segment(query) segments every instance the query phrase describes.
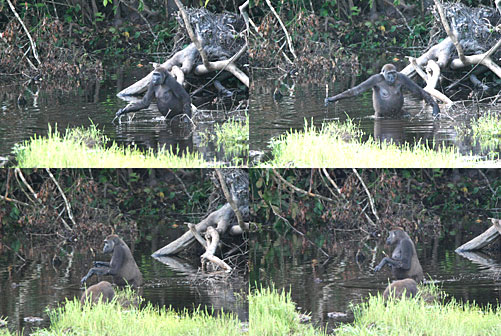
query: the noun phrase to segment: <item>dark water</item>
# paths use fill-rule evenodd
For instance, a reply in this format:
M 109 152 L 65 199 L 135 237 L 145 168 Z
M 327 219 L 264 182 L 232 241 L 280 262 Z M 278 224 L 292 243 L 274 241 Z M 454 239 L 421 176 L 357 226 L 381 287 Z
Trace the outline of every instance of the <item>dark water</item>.
M 163 121 L 154 101 L 149 108 L 137 112 L 131 122 L 126 123 L 127 117 L 122 118 L 122 125 L 112 121 L 118 109 L 126 106 L 128 102 L 115 96 L 119 91 L 145 76 L 149 69 L 130 68 L 132 69 L 115 68 L 107 70 L 103 80 L 91 80 L 81 81 L 57 88 L 39 89 L 39 84 L 30 84 L 22 85 L 18 83 L 7 85 L 0 84 L 0 156 L 6 156 L 11 153 L 14 145 L 29 139 L 35 135 L 47 135 L 49 124 L 63 133 L 65 129 L 82 126 L 87 127 L 93 123 L 111 139 L 120 144 L 156 149 L 162 146 L 177 148 L 182 152 L 187 149 L 200 152 L 207 161 L 231 161 L 211 140 L 206 142 L 204 134 L 213 133 L 215 121 L 221 123 L 224 119 L 207 118 L 197 121 L 197 128 L 191 134 L 185 124 L 169 120 Z M 26 105 L 20 106 L 16 103 L 20 94 L 26 101 Z M 131 101 L 138 98 L 128 97 Z M 201 109 L 211 108 L 206 106 Z
M 332 255 L 332 259 L 328 261 L 318 249 L 303 243 L 302 239 L 296 236 L 281 237 L 272 231 L 252 237 L 250 260 L 251 264 L 250 283 L 252 287 L 256 283 L 268 284 L 273 282 L 277 288 L 284 288 L 290 291 L 293 300 L 303 313 L 311 313 L 313 324 L 327 326 L 329 330 L 339 322 L 350 322 L 354 319 L 350 309 L 350 304 L 357 304 L 369 296 L 384 291 L 391 276 L 389 268 L 385 268 L 379 273 L 375 273 L 370 270 L 382 259 L 382 249 L 389 253 L 388 247 L 384 247 L 384 242 L 369 241 L 364 245 L 354 241 L 339 244 Z M 455 253 L 454 249 L 468 239 L 457 237 L 457 242 L 451 241 L 447 242 L 438 240 L 417 244 L 418 255 L 427 279 L 431 278 L 440 288 L 452 297 L 462 301 L 474 301 L 484 307 L 488 304 L 497 305 L 501 300 L 501 258 L 493 259 L 481 254 L 484 259 L 481 263 L 472 261 Z M 330 312 L 348 313 L 345 317 L 331 318 L 327 317 Z M 376 258 L 372 259 L 371 249 L 377 246 Z M 356 259 L 358 249 L 366 258 Z
M 302 81 L 281 80 L 262 77 L 254 78 L 253 89 L 250 102 L 251 123 L 250 150 L 266 151 L 271 138 L 276 137 L 290 130 L 303 130 L 306 120 L 310 125 L 312 119 L 314 125 L 321 126 L 323 122 L 334 121 L 345 121 L 348 117 L 367 134 L 383 140 L 391 140 L 395 143 L 415 143 L 419 141 L 423 143 L 434 140 L 436 144 L 455 145 L 459 148 L 460 152 L 467 155 L 480 153 L 480 145 L 474 146 L 468 141 L 459 139 L 455 126 L 466 127 L 461 125 L 467 112 L 471 115 L 477 112 L 467 111 L 474 108 L 464 107 L 464 117 L 456 117 L 454 121 L 444 115 L 441 120 L 434 120 L 431 113 L 431 107 L 427 105 L 421 100 L 409 93 L 405 94 L 404 110 L 410 117 L 395 119 L 375 119 L 372 104 L 372 89 L 358 96 L 342 100 L 325 108 L 324 101 L 326 94 L 326 84 L 328 84 L 328 97 L 341 92 L 359 83 L 366 78 L 339 79 L 333 82 L 303 79 Z M 482 109 L 501 112 L 501 108 L 497 106 L 479 106 Z M 278 87 L 284 97 L 279 100 L 274 99 L 274 91 Z
M 20 330 L 24 328 L 26 332 L 35 327 L 47 327 L 49 323 L 46 308 L 54 308 L 66 300 L 81 296 L 83 290 L 80 286 L 80 279 L 84 276 L 95 260 L 108 261 L 110 257 L 97 250 L 95 258 L 88 248 L 84 251 L 68 245 L 60 246 L 49 244 L 32 246 L 28 243 L 22 247 L 23 253 L 26 257 L 25 263 L 4 246 L 0 246 L 0 317 L 7 318 L 9 330 Z M 216 282 L 212 285 L 196 274 L 198 267 L 198 260 L 188 260 L 176 259 L 177 267 L 171 267 L 151 257 L 151 253 L 168 242 L 159 241 L 152 243 L 144 243 L 131 247 L 135 259 L 143 275 L 145 283 L 142 289 L 142 297 L 156 306 L 172 307 L 177 310 L 192 310 L 198 307 L 212 309 L 217 313 L 221 310 L 234 313 L 243 321 L 248 321 L 248 307 L 246 302 L 236 297 L 235 293 L 248 292 L 247 281 L 235 279 L 223 284 Z M 36 323 L 25 322 L 25 317 L 41 317 L 43 321 Z M 183 232 L 170 230 L 167 236 L 176 237 Z M 88 285 L 96 283 L 99 279 L 95 276 L 89 279 Z M 112 280 L 105 276 L 101 280 Z

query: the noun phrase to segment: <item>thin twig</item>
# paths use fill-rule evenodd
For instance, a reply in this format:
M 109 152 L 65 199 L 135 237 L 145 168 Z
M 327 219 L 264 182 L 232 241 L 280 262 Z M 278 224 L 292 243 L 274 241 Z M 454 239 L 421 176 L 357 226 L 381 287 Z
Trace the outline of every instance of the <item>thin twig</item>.
M 490 190 L 493 194 L 494 196 L 496 193 L 492 187 L 489 180 L 482 170 L 480 169 L 478 169 L 479 172 L 483 177 L 486 181 L 487 183 L 487 185 Z
M 19 16 L 12 3 L 11 0 L 7 0 L 8 3 L 11 9 L 15 16 L 22 26 L 30 42 L 32 51 L 34 57 L 38 63 L 38 65 L 42 65 L 40 60 L 36 49 L 36 45 L 31 36 L 31 35 L 28 30 L 24 23 Z M 35 70 L 39 70 L 34 65 L 30 62 L 34 68 Z
M 363 180 L 355 168 L 352 168 L 352 170 L 361 183 L 369 199 L 369 200 L 371 207 L 372 212 L 376 218 L 378 223 L 380 220 L 380 219 L 377 213 L 374 203 L 373 199 Z
M 136 12 L 143 20 L 147 25 L 149 29 L 150 32 L 154 38 L 154 40 L 157 40 L 158 36 L 154 33 L 152 28 L 150 24 L 146 18 L 144 17 L 140 11 L 129 4 L 125 1 L 121 0 L 119 0 L 119 3 L 122 3 L 132 10 Z
M 73 224 L 74 227 L 76 227 L 76 223 L 73 217 L 73 215 L 71 209 L 71 205 L 68 201 L 62 189 L 59 184 L 54 177 L 49 168 L 46 168 L 46 170 L 51 179 L 58 189 L 64 201 L 68 215 L 68 216 Z M 62 221 L 64 225 L 67 230 L 72 231 L 73 229 L 64 221 Z
M 303 233 L 295 228 L 287 219 L 282 216 L 276 211 L 274 206 L 269 202 L 267 202 L 273 213 L 283 221 L 295 232 L 301 236 L 305 239 L 311 244 L 319 249 L 326 257 L 330 258 L 330 255 L 324 251 L 321 247 L 318 246 L 313 242 Z
M 39 204 L 42 204 L 42 202 L 38 197 L 34 190 L 33 189 L 26 180 L 22 172 L 19 168 L 15 168 L 15 170 L 16 176 L 17 176 L 21 179 L 24 184 L 32 194 L 33 197 L 37 200 Z
M 21 201 L 0 195 L 0 200 L 5 200 L 5 201 L 14 203 L 19 204 L 25 206 L 33 207 L 32 206 L 32 205 L 25 203 Z
M 173 174 L 176 179 L 181 185 L 183 190 L 191 201 L 193 196 L 189 194 L 186 187 L 184 183 L 177 175 L 172 169 L 169 169 L 169 171 Z
M 322 168 L 324 174 L 330 182 L 336 189 L 336 190 L 343 199 L 348 202 L 345 195 L 343 194 L 341 190 L 335 182 L 330 176 L 327 171 L 326 168 Z M 365 211 L 363 208 L 361 210 L 367 220 L 372 226 L 376 226 L 376 224 L 375 223 Z
M 270 9 L 279 22 L 279 23 L 283 30 L 286 37 L 289 48 L 289 49 L 295 60 L 297 59 L 297 57 L 295 53 L 294 48 L 292 44 L 292 41 L 285 26 L 279 16 L 275 9 L 273 7 L 270 1 L 271 0 L 266 0 L 266 2 L 268 5 Z M 175 0 L 177 1 L 179 0 Z
M 276 168 L 272 168 L 272 172 L 280 179 L 280 181 L 288 186 L 298 193 L 312 197 L 321 199 L 330 202 L 334 202 L 336 201 L 332 199 L 321 195 L 306 191 L 295 186 L 283 178 L 275 169 Z

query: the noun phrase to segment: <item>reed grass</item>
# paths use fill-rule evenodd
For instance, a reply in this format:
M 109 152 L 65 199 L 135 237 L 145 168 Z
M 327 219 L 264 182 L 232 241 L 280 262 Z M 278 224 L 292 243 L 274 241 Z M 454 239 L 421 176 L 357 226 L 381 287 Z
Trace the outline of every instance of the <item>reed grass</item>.
M 70 168 L 77 167 L 110 168 L 133 167 L 141 168 L 166 167 L 174 168 L 179 167 L 206 167 L 211 164 L 205 161 L 200 153 L 179 153 L 171 148 L 162 148 L 156 151 L 151 149 L 143 151 L 133 146 L 120 146 L 114 142 L 110 142 L 108 138 L 93 125 L 88 128 L 67 129 L 64 135 L 56 129 L 52 130 L 49 124 L 49 131 L 47 136 L 35 136 L 16 147 L 14 151 L 16 156 L 17 166 L 25 168 L 38 167 Z
M 308 324 L 301 324 L 295 305 L 291 298 L 290 293 L 283 290 L 281 292 L 273 288 L 261 288 L 252 292 L 249 298 L 249 336 L 291 335 L 311 336 L 318 335 L 327 335 L 323 332 Z
M 325 124 L 320 128 L 306 124 L 304 130 L 298 131 L 292 130 L 281 136 L 272 140 L 270 145 L 273 159 L 260 165 L 264 167 L 357 167 L 418 168 L 447 168 L 493 166 L 493 162 L 484 162 L 474 158 L 467 158 L 461 155 L 457 148 L 440 146 L 434 149 L 427 143 L 422 143 L 397 145 L 393 143 L 376 141 L 372 137 L 365 141 L 361 140 L 362 132 L 349 120 L 346 124 L 335 122 Z
M 200 336 L 218 336 L 222 335 L 237 336 L 242 335 L 242 324 L 235 315 L 221 312 L 217 314 L 199 308 L 191 312 L 186 311 L 178 312 L 171 309 L 153 307 L 149 302 L 144 308 L 137 308 L 133 306 L 125 306 L 119 302 L 136 300 L 133 293 L 121 293 L 122 299 L 118 301 L 114 299 L 111 303 L 101 303 L 94 305 L 87 303 L 82 306 L 77 298 L 67 301 L 58 308 L 48 311 L 51 322 L 50 328 L 38 330 L 31 334 L 35 336 L 76 335 L 97 336 L 175 336 L 181 335 Z M 4 331 L 4 335 L 15 335 Z

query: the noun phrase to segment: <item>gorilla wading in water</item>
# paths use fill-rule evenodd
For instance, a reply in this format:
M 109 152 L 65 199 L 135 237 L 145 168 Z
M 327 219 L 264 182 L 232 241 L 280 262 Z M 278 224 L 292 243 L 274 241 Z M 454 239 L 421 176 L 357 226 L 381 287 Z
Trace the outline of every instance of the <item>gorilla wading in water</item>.
M 396 67 L 392 64 L 387 64 L 382 67 L 380 74 L 373 75 L 365 81 L 358 85 L 337 95 L 325 99 L 325 107 L 329 103 L 342 99 L 359 95 L 370 88 L 373 88 L 373 105 L 376 117 L 393 117 L 402 115 L 402 108 L 404 100 L 402 92 L 402 89 L 407 89 L 424 100 L 433 107 L 433 116 L 437 116 L 440 110 L 437 104 L 429 94 L 405 75 L 397 72 Z
M 157 67 L 152 75 L 152 79 L 145 95 L 141 101 L 127 105 L 125 108 L 117 110 L 116 117 L 119 117 L 127 113 L 137 111 L 148 107 L 154 97 L 157 99 L 157 104 L 159 112 L 165 117 L 173 117 L 184 113 L 191 118 L 191 103 L 189 94 L 186 91 L 172 76 L 164 67 Z
M 409 278 L 411 278 L 417 282 L 421 282 L 423 279 L 423 271 L 417 256 L 416 250 L 414 244 L 406 232 L 399 228 L 394 228 L 390 233 L 386 241 L 387 245 L 395 247 L 392 253 L 392 257 L 384 257 L 380 263 L 374 268 L 375 273 L 379 271 L 387 264 L 391 267 L 394 277 L 399 280 Z
M 105 243 L 103 251 L 105 253 L 112 253 L 112 257 L 110 262 L 96 261 L 94 263 L 94 267 L 90 269 L 86 276 L 81 279 L 82 284 L 95 274 L 100 275 L 111 275 L 115 283 L 120 286 L 129 285 L 135 287 L 140 287 L 143 281 L 141 273 L 137 265 L 127 244 L 120 238 L 116 235 L 110 235 L 105 239 Z

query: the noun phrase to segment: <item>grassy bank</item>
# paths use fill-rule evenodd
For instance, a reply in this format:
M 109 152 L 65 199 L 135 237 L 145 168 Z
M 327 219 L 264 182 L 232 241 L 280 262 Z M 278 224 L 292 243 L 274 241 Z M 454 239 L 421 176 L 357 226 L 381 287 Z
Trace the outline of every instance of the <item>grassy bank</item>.
M 131 307 L 124 308 L 114 301 L 109 304 L 99 304 L 91 307 L 87 303 L 83 308 L 77 299 L 67 302 L 59 308 L 53 310 L 49 313 L 51 324 L 49 328 L 39 330 L 31 334 L 38 336 L 64 335 L 109 336 L 122 336 L 127 335 L 136 336 L 201 335 L 199 336 L 242 335 L 242 324 L 234 315 L 222 313 L 216 317 L 201 310 L 190 313 L 186 312 L 178 313 L 172 310 L 163 308 L 159 309 L 148 304 L 145 308 L 138 309 Z M 2 330 L 0 335 L 15 335 L 6 330 Z
M 400 145 L 384 142 L 380 142 L 370 138 L 366 141 L 361 141 L 362 133 L 350 120 L 345 123 L 334 122 L 325 124 L 320 128 L 306 125 L 303 131 L 292 130 L 273 140 L 270 145 L 273 159 L 262 166 L 287 167 L 357 167 L 419 168 L 434 168 L 439 167 L 443 168 L 472 167 L 494 165 L 494 163 L 467 159 L 460 154 L 456 148 L 450 147 L 441 147 L 437 149 L 430 149 L 428 145 L 419 143 L 414 145 L 408 144 Z
M 224 148 L 225 152 L 231 154 L 235 155 L 248 154 L 249 150 L 249 116 L 247 113 L 246 116 L 245 121 L 240 121 L 232 117 L 228 121 L 221 125 L 217 124 L 215 127 L 216 139 L 216 143 L 220 148 Z
M 281 291 L 281 294 L 275 288 L 262 288 L 253 292 L 249 297 L 249 314 L 250 318 L 249 325 L 249 335 L 254 336 L 291 335 L 311 336 L 318 335 L 326 335 L 325 333 L 312 327 L 310 324 L 301 324 L 295 303 L 291 300 L 290 292 Z
M 419 296 L 413 299 L 391 300 L 385 303 L 380 295 L 374 297 L 370 297 L 363 303 L 354 307 L 355 322 L 341 325 L 334 330 L 334 335 L 410 335 L 446 336 L 453 335 L 485 336 L 501 334 L 501 311 L 488 308 L 483 310 L 472 304 L 460 304 L 453 300 L 445 304 L 437 302 L 430 303 Z M 306 324 L 300 324 L 298 314 L 289 294 L 279 293 L 274 289 L 261 289 L 256 291 L 249 296 L 250 326 L 250 335 L 327 335 L 324 331 Z M 439 297 L 435 289 L 424 289 L 426 296 L 433 295 Z
M 143 151 L 135 147 L 130 146 L 124 147 L 111 142 L 94 125 L 88 128 L 67 129 L 63 136 L 57 129 L 53 130 L 49 127 L 48 135 L 44 137 L 35 136 L 22 144 L 15 149 L 17 167 L 52 167 L 56 168 L 77 167 L 109 168 L 132 167 L 142 168 L 163 167 L 206 167 L 210 164 L 204 161 L 200 153 L 183 153 L 179 155 L 172 148 L 155 151 L 151 150 Z
M 486 309 L 482 310 L 474 304 L 462 304 L 452 300 L 446 304 L 427 304 L 423 299 L 398 300 L 385 304 L 381 296 L 369 298 L 367 302 L 355 307 L 355 323 L 343 325 L 336 329 L 336 335 L 410 335 L 447 336 L 451 335 L 460 336 L 476 336 L 501 335 L 501 310 Z
M 471 127 L 473 137 L 475 144 L 480 144 L 482 150 L 489 152 L 488 156 L 494 159 L 500 159 L 499 154 L 500 149 L 501 151 L 501 116 L 493 112 L 490 112 L 480 117 L 478 120 L 473 121 Z

